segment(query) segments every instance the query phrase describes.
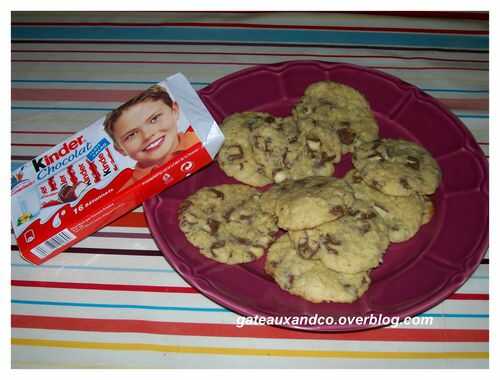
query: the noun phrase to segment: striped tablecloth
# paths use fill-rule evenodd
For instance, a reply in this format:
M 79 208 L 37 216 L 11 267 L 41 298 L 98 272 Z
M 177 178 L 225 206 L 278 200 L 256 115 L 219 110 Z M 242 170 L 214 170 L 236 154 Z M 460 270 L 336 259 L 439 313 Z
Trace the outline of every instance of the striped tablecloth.
M 419 87 L 445 104 L 465 123 L 488 157 L 489 140 L 488 121 L 488 15 L 475 14 L 249 13 L 14 13 L 12 23 L 12 164 L 14 168 L 97 119 L 141 89 L 177 72 L 183 72 L 198 90 L 225 75 L 252 65 L 298 59 L 314 59 L 358 64 L 385 71 Z M 432 326 L 403 326 L 348 333 L 315 334 L 266 326 L 236 327 L 236 314 L 217 305 L 188 285 L 168 264 L 158 251 L 145 222 L 143 210 L 139 207 L 42 266 L 34 266 L 22 260 L 12 239 L 12 366 L 16 368 L 32 367 L 263 368 L 287 367 L 330 368 L 486 368 L 489 362 L 488 258 L 484 259 L 476 272 L 455 294 L 423 315 L 434 317 Z

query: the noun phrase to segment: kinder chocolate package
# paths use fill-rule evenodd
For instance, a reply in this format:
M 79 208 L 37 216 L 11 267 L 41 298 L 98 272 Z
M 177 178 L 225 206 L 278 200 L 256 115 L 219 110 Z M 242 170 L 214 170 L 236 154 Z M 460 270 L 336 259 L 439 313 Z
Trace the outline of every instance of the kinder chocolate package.
M 183 74 L 176 74 L 153 86 L 117 108 L 91 125 L 15 170 L 11 176 L 11 207 L 13 228 L 22 257 L 35 264 L 42 263 L 139 205 L 147 198 L 167 188 L 211 162 L 222 144 L 224 138 L 217 124 Z

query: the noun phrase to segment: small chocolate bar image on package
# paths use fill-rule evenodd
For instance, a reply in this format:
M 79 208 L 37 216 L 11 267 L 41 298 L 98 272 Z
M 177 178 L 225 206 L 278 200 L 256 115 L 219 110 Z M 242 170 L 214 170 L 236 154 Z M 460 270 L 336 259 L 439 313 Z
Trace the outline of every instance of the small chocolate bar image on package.
M 21 256 L 31 263 L 41 264 L 137 206 L 149 197 L 173 185 L 211 162 L 222 145 L 224 138 L 217 124 L 188 81 L 182 74 L 176 74 L 147 89 L 84 129 L 13 171 L 11 175 L 11 200 L 12 224 Z

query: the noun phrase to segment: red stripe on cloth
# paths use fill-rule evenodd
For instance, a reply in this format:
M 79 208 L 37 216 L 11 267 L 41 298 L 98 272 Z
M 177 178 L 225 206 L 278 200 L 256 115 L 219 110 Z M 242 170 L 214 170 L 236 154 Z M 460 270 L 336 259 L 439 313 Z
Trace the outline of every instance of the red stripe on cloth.
M 48 281 L 11 280 L 11 286 L 27 287 L 48 288 L 83 289 L 96 290 L 128 291 L 141 292 L 181 293 L 199 293 L 197 290 L 191 287 L 163 286 L 135 285 L 125 284 L 112 284 L 90 283 L 57 282 Z M 489 294 L 473 293 L 456 293 L 447 298 L 450 300 L 489 300 Z
M 188 46 L 192 45 L 199 46 L 249 46 L 253 48 L 254 46 L 297 48 L 303 47 L 308 48 L 316 47 L 321 48 L 337 48 L 359 50 L 359 49 L 382 50 L 386 51 L 390 50 L 399 51 L 426 51 L 472 53 L 479 54 L 489 54 L 487 49 L 461 49 L 448 47 L 440 48 L 429 46 L 424 47 L 392 46 L 388 45 L 382 46 L 351 44 L 352 45 L 344 44 L 312 43 L 276 43 L 254 42 L 233 42 L 211 41 L 207 42 L 201 41 L 173 41 L 171 40 L 167 43 L 172 46 L 177 45 L 183 45 Z M 57 39 L 32 39 L 26 40 L 12 40 L 12 44 L 52 44 L 67 45 L 80 44 L 85 45 L 96 44 L 100 45 L 111 44 L 116 44 L 117 40 L 105 40 Z M 121 45 L 137 46 L 158 45 L 164 45 L 165 41 L 138 40 L 127 41 L 123 40 L 118 42 Z
M 42 134 L 61 135 L 70 135 L 76 133 L 76 131 L 43 131 L 35 130 L 31 131 L 27 130 L 13 130 L 12 129 L 11 134 Z M 35 91 L 39 91 L 38 89 Z
M 394 46 L 386 45 L 382 46 L 351 44 L 305 43 L 283 43 L 255 42 L 246 42 L 198 41 L 168 41 L 168 44 L 173 46 L 177 45 L 210 46 L 249 46 L 284 47 L 288 48 L 290 47 L 299 48 L 304 47 L 308 48 L 317 47 L 322 49 L 327 48 L 336 48 L 357 50 L 362 49 L 378 50 L 413 51 L 436 51 L 450 53 L 450 52 L 482 54 L 487 55 L 489 50 L 485 49 L 461 49 L 450 47 L 445 47 L 441 48 L 428 46 L 424 47 L 408 46 Z M 151 45 L 157 45 L 161 43 L 157 41 L 141 40 L 95 40 L 67 39 L 63 40 L 53 39 L 45 39 L 41 40 L 33 39 L 26 40 L 22 39 L 20 40 L 12 40 L 12 44 L 31 44 L 44 45 L 48 44 L 69 45 L 79 44 L 80 45 L 105 45 L 109 44 L 125 46 L 136 45 L 146 46 Z
M 67 59 L 63 60 L 49 59 L 13 59 L 12 62 L 20 62 L 53 63 L 87 63 L 120 64 L 180 64 L 203 65 L 221 65 L 244 66 L 250 66 L 255 65 L 255 62 L 238 62 L 216 61 L 172 61 L 168 60 L 156 61 L 151 60 L 145 61 L 133 60 L 71 60 Z M 470 68 L 448 67 L 415 67 L 393 66 L 382 66 L 366 65 L 365 67 L 377 69 L 388 69 L 411 70 L 429 70 L 470 71 L 488 71 L 488 68 Z M 276 62 L 263 62 L 259 64 L 271 64 Z
M 11 143 L 12 146 L 30 147 L 52 147 L 56 144 L 38 143 Z
M 471 293 L 456 293 L 451 295 L 447 298 L 450 300 L 489 300 L 489 294 Z
M 374 11 L 360 12 L 352 11 L 350 12 L 346 12 L 344 13 L 363 14 L 371 15 L 394 16 L 412 17 L 421 18 L 435 18 L 465 20 L 489 20 L 489 12 L 475 12 L 453 11 Z
M 39 88 L 35 89 L 31 88 L 18 88 L 11 90 L 11 98 L 15 101 L 78 101 L 101 102 L 122 102 L 127 100 L 140 93 L 140 90 L 115 90 L 111 89 L 101 90 L 77 89 L 45 89 Z
M 410 70 L 438 70 L 459 71 L 489 71 L 489 69 L 487 68 L 471 68 L 449 67 L 412 67 L 390 66 L 365 66 L 367 67 L 377 69 L 389 69 Z
M 486 35 L 490 32 L 487 30 L 472 30 L 450 29 L 411 28 L 381 27 L 377 27 L 330 25 L 297 25 L 252 23 L 216 22 L 174 22 L 152 23 L 127 23 L 105 22 L 45 22 L 14 22 L 12 26 L 24 26 L 28 25 L 37 26 L 104 26 L 151 27 L 157 26 L 172 27 L 206 27 L 229 28 L 266 29 L 293 29 L 316 30 L 336 30 L 359 31 L 405 32 L 412 33 L 453 34 L 480 35 Z
M 489 99 L 481 99 L 471 98 L 467 99 L 445 98 L 438 98 L 438 100 L 442 102 L 447 108 L 457 110 L 474 110 L 489 111 Z
M 71 135 L 77 132 L 75 131 L 51 131 L 29 130 L 14 130 L 10 132 L 12 133 L 10 134 L 21 134 L 38 135 L 42 134 L 43 135 Z M 476 142 L 480 145 L 489 145 L 489 142 L 479 141 Z M 437 99 L 444 103 L 450 99 L 444 99 L 439 98 Z M 480 99 L 486 102 L 488 101 L 485 99 Z M 465 102 L 470 102 L 467 100 L 462 100 Z
M 111 284 L 85 283 L 52 282 L 48 281 L 38 281 L 16 280 L 11 280 L 11 286 L 26 287 L 49 288 L 76 289 L 98 290 L 121 291 L 148 292 L 171 293 L 192 293 L 196 294 L 199 292 L 195 289 L 190 287 L 168 286 L 131 285 Z
M 413 56 L 413 57 L 389 55 L 367 55 L 345 54 L 322 54 L 312 53 L 290 52 L 286 53 L 276 52 L 271 53 L 263 52 L 254 52 L 248 53 L 244 52 L 202 51 L 173 51 L 129 50 L 83 50 L 41 49 L 14 49 L 11 53 L 95 53 L 118 54 L 146 54 L 187 55 L 219 55 L 242 56 L 282 56 L 325 57 L 348 58 L 360 58 L 383 59 L 418 60 L 460 62 L 488 63 L 488 60 L 461 59 L 445 58 L 440 58 L 421 56 Z
M 12 100 L 17 101 L 78 101 L 101 102 L 123 102 L 138 94 L 141 90 L 128 90 L 106 89 L 102 90 L 86 89 L 62 89 L 58 88 L 48 89 L 18 88 L 11 89 Z M 481 99 L 471 98 L 467 99 L 449 98 L 439 98 L 440 101 L 449 108 L 453 109 L 468 110 L 488 110 L 488 99 L 480 98 Z M 29 144 L 25 146 L 38 146 Z M 46 145 L 38 145 L 41 146 L 48 146 Z
M 13 314 L 11 318 L 11 328 L 50 329 L 59 330 L 109 332 L 147 333 L 152 334 L 194 336 L 221 337 L 239 337 L 273 339 L 294 339 L 375 341 L 454 342 L 489 342 L 489 330 L 435 329 L 409 329 L 383 328 L 347 333 L 323 334 L 286 329 L 269 326 L 247 326 L 239 328 L 232 324 L 168 322 L 137 320 L 101 319 L 81 318 L 53 317 L 20 315 Z

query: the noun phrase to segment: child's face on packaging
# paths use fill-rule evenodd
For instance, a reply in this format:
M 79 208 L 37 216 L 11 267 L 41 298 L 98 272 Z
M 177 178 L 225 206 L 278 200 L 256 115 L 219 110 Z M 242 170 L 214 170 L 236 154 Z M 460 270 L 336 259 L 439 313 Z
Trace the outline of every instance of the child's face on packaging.
M 116 147 L 121 153 L 129 156 L 133 159 L 137 161 L 139 166 L 147 167 L 162 163 L 165 157 L 173 151 L 178 143 L 177 138 L 177 123 L 179 116 L 178 106 L 174 103 L 171 108 L 160 100 L 153 100 L 151 101 L 145 101 L 134 105 L 124 111 L 115 123 L 113 131 L 116 141 Z

